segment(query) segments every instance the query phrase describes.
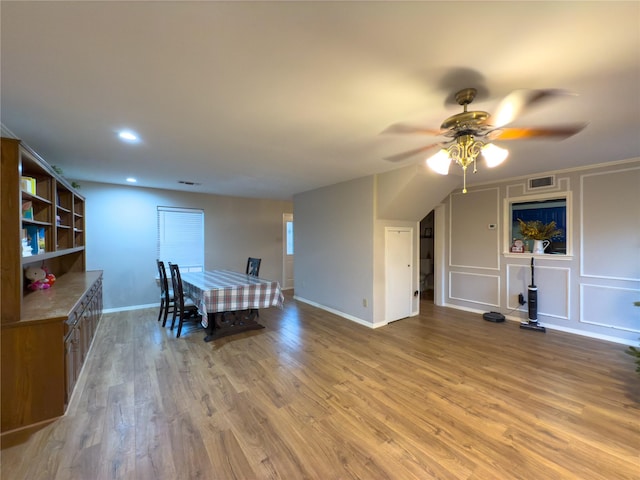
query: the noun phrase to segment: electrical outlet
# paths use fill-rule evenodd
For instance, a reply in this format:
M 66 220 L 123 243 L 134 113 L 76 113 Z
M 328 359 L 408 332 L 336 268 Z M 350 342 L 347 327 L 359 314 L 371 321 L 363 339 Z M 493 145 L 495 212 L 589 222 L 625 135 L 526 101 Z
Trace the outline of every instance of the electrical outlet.
M 518 302 L 521 306 L 525 304 L 526 304 L 523 293 L 520 293 L 518 297 Z
M 368 303 L 366 298 L 363 298 L 362 303 L 363 307 L 367 307 Z

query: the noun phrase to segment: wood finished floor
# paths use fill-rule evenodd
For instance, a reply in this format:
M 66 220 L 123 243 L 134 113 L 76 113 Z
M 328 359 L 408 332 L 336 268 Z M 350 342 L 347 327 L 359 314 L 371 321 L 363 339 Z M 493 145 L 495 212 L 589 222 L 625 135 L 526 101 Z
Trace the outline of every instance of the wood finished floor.
M 220 479 L 322 479 L 544 479 L 640 479 L 640 380 L 623 346 L 552 331 L 543 334 L 519 329 L 517 323 L 496 324 L 483 321 L 479 315 L 436 307 L 423 300 L 420 315 L 373 330 L 288 298 L 284 310 L 261 310 L 260 321 L 267 328 L 205 343 L 202 330 L 188 328 L 179 339 L 156 322 L 156 309 L 104 315 L 67 415 L 33 435 L 26 443 L 1 451 L 1 479 L 40 479 Z

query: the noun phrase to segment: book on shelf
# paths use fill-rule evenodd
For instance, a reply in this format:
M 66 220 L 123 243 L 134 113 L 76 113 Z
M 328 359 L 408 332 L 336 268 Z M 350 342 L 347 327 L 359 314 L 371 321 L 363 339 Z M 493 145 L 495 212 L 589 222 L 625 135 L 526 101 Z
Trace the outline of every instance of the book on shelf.
M 46 243 L 45 232 L 44 228 L 40 228 L 38 231 L 38 247 L 39 253 L 44 253 L 45 251 Z
M 28 226 L 23 230 L 26 230 L 27 243 L 31 248 L 31 253 L 34 255 L 45 253 L 46 239 L 45 234 L 45 230 L 43 227 L 33 226 Z
M 32 219 L 34 218 L 33 213 L 33 206 L 31 201 L 23 201 L 22 204 L 22 217 L 25 219 Z
M 21 228 L 21 237 L 22 257 L 32 256 L 32 248 L 30 244 L 29 243 L 28 235 L 27 234 L 27 230 L 23 228 L 22 230 Z
M 22 176 L 21 179 L 21 189 L 24 191 L 33 195 L 36 195 L 36 182 L 35 178 L 26 176 Z

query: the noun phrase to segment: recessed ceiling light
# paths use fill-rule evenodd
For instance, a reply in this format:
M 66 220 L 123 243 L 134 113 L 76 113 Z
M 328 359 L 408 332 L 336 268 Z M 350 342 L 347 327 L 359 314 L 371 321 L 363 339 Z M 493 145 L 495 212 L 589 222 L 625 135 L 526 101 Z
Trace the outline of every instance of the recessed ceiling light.
M 118 132 L 118 137 L 123 141 L 130 143 L 135 143 L 139 142 L 140 139 L 138 135 L 134 132 L 130 130 L 122 130 Z
M 126 177 L 126 181 L 130 183 L 136 183 L 137 181 L 137 179 L 132 177 L 128 177 L 127 179 Z

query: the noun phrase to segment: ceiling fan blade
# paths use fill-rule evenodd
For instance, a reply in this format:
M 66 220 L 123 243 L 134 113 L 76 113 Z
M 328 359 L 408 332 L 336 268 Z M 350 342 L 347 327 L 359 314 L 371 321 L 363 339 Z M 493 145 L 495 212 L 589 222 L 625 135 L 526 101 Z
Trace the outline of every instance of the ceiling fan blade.
M 447 131 L 426 128 L 424 127 L 398 123 L 391 125 L 381 132 L 383 134 L 413 134 L 417 133 L 426 135 L 435 136 L 443 135 Z
M 490 118 L 488 123 L 496 127 L 502 127 L 512 122 L 526 110 L 551 98 L 561 96 L 576 96 L 577 94 L 561 89 L 520 89 L 512 92 L 503 99 L 499 105 L 494 115 Z
M 445 143 L 435 143 L 415 149 L 387 157 L 384 158 L 384 160 L 392 162 L 399 162 L 407 159 L 416 155 L 427 151 L 432 149 L 436 147 L 443 146 Z
M 584 129 L 588 125 L 585 123 L 581 124 L 577 124 L 557 127 L 542 127 L 520 128 L 502 128 L 491 131 L 485 136 L 490 140 L 516 140 L 521 139 L 548 138 L 560 140 L 571 137 Z

